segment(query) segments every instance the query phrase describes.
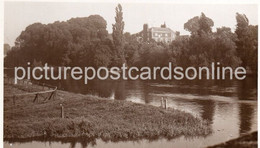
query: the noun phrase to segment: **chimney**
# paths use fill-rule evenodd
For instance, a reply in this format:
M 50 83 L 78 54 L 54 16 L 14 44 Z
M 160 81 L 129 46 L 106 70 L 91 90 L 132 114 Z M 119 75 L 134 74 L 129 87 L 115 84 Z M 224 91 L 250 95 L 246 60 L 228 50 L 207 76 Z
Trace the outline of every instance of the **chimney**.
M 148 24 L 144 24 L 143 27 L 143 40 L 145 43 L 148 39 Z
M 166 28 L 166 23 L 164 22 L 165 23 L 161 25 L 161 28 Z

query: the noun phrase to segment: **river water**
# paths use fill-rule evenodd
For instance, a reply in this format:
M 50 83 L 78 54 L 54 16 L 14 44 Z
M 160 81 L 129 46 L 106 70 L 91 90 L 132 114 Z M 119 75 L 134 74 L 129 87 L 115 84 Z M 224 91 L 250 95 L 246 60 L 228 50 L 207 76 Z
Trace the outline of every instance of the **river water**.
M 142 139 L 138 141 L 132 141 L 106 142 L 99 139 L 95 141 L 85 143 L 73 141 L 68 142 L 60 141 L 40 141 L 18 142 L 11 143 L 6 141 L 3 146 L 6 148 L 57 148 L 79 148 L 83 147 L 108 148 L 126 148 L 130 147 L 141 148 L 155 148 L 159 147 L 168 148 L 168 147 L 189 148 L 204 147 L 214 145 L 238 137 L 243 134 L 248 133 L 253 131 L 257 131 L 257 79 L 253 77 L 247 77 L 244 81 L 231 80 L 222 80 L 214 81 L 210 80 L 188 81 L 186 80 L 178 81 L 99 81 L 95 80 L 91 81 L 86 86 L 82 81 L 69 80 L 57 82 L 58 81 L 48 82 L 50 84 L 59 86 L 63 89 L 68 91 L 85 94 L 91 94 L 96 95 L 110 99 L 123 100 L 152 105 L 156 106 L 160 106 L 160 101 L 162 97 L 168 99 L 168 106 L 181 110 L 210 121 L 214 133 L 206 137 L 195 137 L 187 139 L 183 137 L 170 140 L 165 139 L 149 140 Z

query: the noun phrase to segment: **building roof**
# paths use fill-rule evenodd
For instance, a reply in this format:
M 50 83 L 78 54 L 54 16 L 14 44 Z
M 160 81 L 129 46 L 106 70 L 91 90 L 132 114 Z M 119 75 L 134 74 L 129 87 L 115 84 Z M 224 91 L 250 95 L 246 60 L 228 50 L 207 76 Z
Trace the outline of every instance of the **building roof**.
M 178 36 L 178 39 L 188 39 L 189 37 L 189 35 L 182 35 Z
M 151 27 L 150 29 L 154 31 L 165 32 L 173 32 L 170 28 L 166 28 L 156 27 Z

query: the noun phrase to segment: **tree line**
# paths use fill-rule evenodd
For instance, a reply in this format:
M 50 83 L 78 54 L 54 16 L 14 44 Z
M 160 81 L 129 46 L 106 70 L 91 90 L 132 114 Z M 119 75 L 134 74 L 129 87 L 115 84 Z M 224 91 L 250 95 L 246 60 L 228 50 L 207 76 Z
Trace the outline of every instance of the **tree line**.
M 235 32 L 231 32 L 231 28 L 225 27 L 217 28 L 215 32 L 211 31 L 214 24 L 213 20 L 209 18 L 203 13 L 199 16 L 193 17 L 184 24 L 184 29 L 190 32 L 190 36 L 185 37 L 177 35 L 176 39 L 169 44 L 159 43 L 154 41 L 144 42 L 138 42 L 135 35 L 131 35 L 129 32 L 124 33 L 124 26 L 122 6 L 119 4 L 115 10 L 116 14 L 115 18 L 115 22 L 112 27 L 113 33 L 109 35 L 106 29 L 107 23 L 100 15 L 92 15 L 88 17 L 78 18 L 73 18 L 65 22 L 55 22 L 51 24 L 47 24 L 35 23 L 27 27 L 18 37 L 15 42 L 15 46 L 9 50 L 5 59 L 5 67 L 26 66 L 28 61 L 34 66 L 41 66 L 45 63 L 54 66 L 78 66 L 82 67 L 89 66 L 97 67 L 102 66 L 108 67 L 117 66 L 121 66 L 124 62 L 129 66 L 134 66 L 138 67 L 147 66 L 151 67 L 158 66 L 167 66 L 168 62 L 172 62 L 174 66 L 180 66 L 184 67 L 193 66 L 209 66 L 213 62 L 219 62 L 224 66 L 229 66 L 234 67 L 239 66 L 243 66 L 255 73 L 257 72 L 258 31 L 258 26 L 250 25 L 247 17 L 243 14 L 236 13 L 236 19 L 237 23 Z

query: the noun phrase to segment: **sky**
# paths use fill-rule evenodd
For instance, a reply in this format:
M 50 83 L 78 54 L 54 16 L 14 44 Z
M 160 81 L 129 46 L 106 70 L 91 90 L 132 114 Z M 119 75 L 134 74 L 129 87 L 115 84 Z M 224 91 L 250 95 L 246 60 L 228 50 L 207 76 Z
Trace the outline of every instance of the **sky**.
M 216 28 L 224 26 L 229 27 L 234 31 L 236 26 L 236 21 L 235 17 L 237 12 L 244 14 L 248 17 L 250 25 L 258 25 L 258 12 L 256 4 L 187 4 L 159 3 L 121 3 L 123 10 L 123 19 L 125 23 L 125 32 L 136 33 L 142 30 L 143 24 L 147 23 L 149 27 L 158 27 L 165 22 L 168 27 L 175 31 L 179 31 L 181 35 L 185 35 L 189 34 L 183 27 L 186 22 L 193 17 L 198 16 L 203 12 L 208 17 L 214 21 L 213 32 Z M 90 15 L 97 14 L 101 15 L 107 22 L 107 29 L 110 34 L 112 31 L 112 24 L 116 21 L 114 20 L 115 14 L 115 8 L 118 4 L 111 2 L 107 3 L 79 2 L 28 2 L 4 2 L 4 42 L 12 46 L 13 46 L 15 40 L 28 25 L 38 22 L 45 24 L 52 23 L 56 21 L 65 21 L 74 17 L 86 17 Z

